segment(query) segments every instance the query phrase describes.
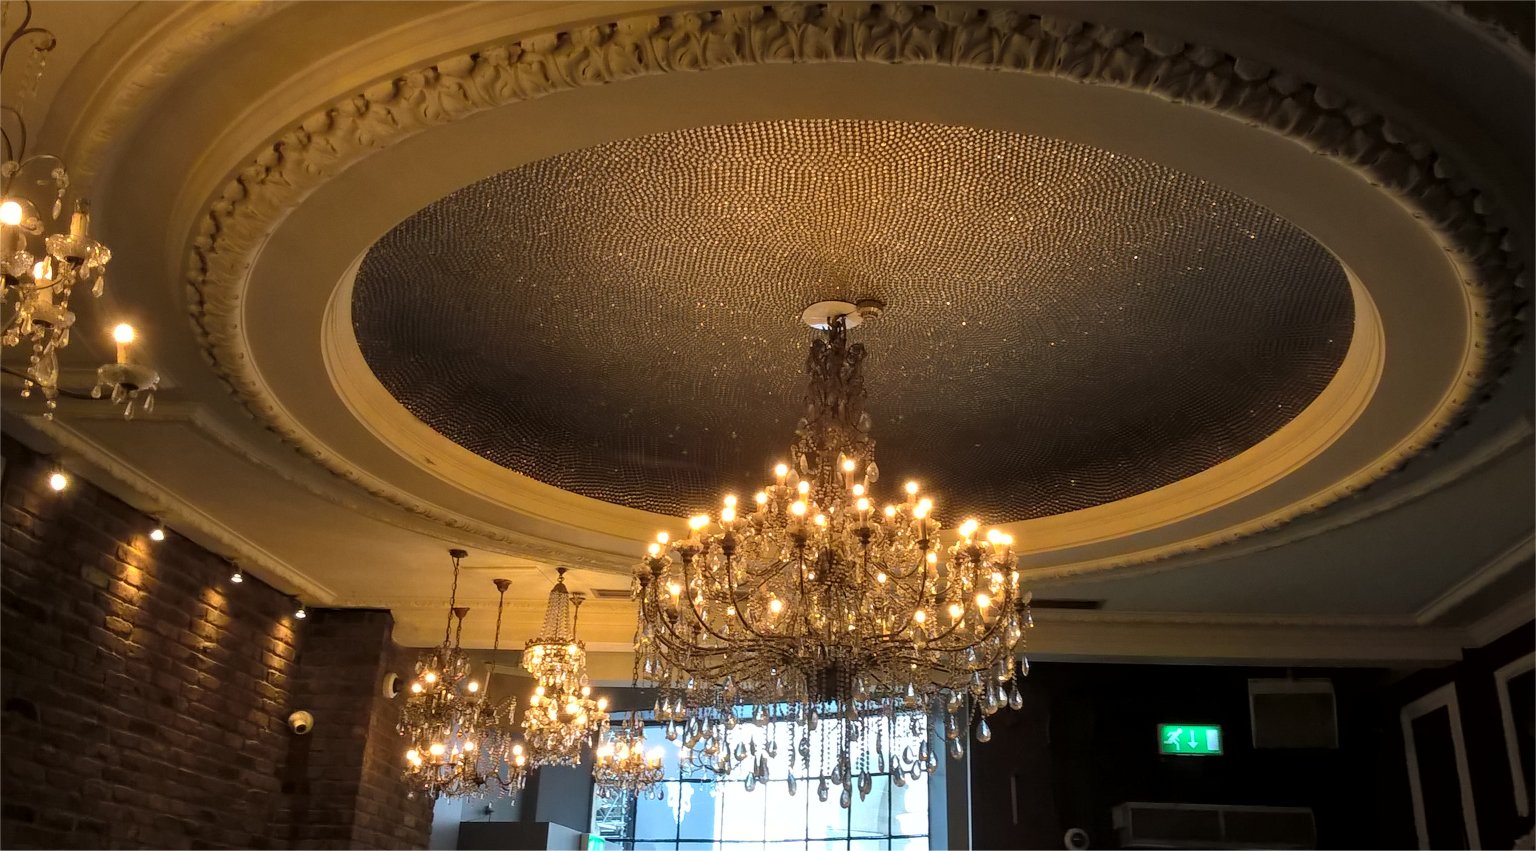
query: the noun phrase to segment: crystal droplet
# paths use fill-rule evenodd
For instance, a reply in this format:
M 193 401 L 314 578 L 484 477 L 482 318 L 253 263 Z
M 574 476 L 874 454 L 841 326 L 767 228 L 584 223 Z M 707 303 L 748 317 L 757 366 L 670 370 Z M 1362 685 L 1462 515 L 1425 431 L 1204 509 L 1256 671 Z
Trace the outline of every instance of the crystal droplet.
M 787 790 L 789 795 L 793 796 L 796 794 L 798 786 L 798 782 L 796 777 L 792 770 L 787 773 Z
M 825 802 L 828 800 L 829 792 L 829 787 L 826 779 L 822 778 L 819 782 L 817 788 L 817 797 L 820 802 Z
M 1030 672 L 1030 664 L 1028 658 L 1024 656 L 1021 660 L 1020 668 L 1022 676 L 1029 676 Z
M 951 741 L 949 748 L 950 756 L 955 759 L 961 759 L 964 755 L 964 749 L 959 739 L 958 738 Z
M 665 734 L 665 738 L 669 741 L 677 741 L 678 737 L 678 731 L 675 723 L 669 721 L 666 727 Z
M 99 298 L 105 292 L 106 281 L 104 273 L 97 277 L 92 289 L 92 295 Z
M 861 801 L 865 799 L 872 790 L 872 776 L 867 770 L 861 773 L 859 780 L 859 795 Z
M 734 749 L 733 754 L 736 760 L 739 761 L 745 760 L 747 753 L 745 746 L 741 743 L 738 743 Z
M 1022 708 L 1022 696 L 1018 688 L 1016 682 L 1011 689 L 1008 702 L 1011 709 L 1018 710 Z
M 845 786 L 842 790 L 839 799 L 839 804 L 843 809 L 847 809 L 851 807 L 851 802 L 852 798 L 850 789 Z
M 991 731 L 985 719 L 982 719 L 979 723 L 976 732 L 976 738 L 978 742 L 986 743 L 991 741 Z
M 816 730 L 819 725 L 819 715 L 817 711 L 813 709 L 807 714 L 807 728 L 812 731 Z
M 57 219 L 61 214 L 63 207 L 63 193 L 62 190 L 52 206 L 52 218 Z
M 899 788 L 904 788 L 907 784 L 905 773 L 898 771 L 891 775 L 893 784 Z
M 755 790 L 757 781 L 756 773 L 748 773 L 744 779 L 744 786 L 747 792 L 751 792 Z

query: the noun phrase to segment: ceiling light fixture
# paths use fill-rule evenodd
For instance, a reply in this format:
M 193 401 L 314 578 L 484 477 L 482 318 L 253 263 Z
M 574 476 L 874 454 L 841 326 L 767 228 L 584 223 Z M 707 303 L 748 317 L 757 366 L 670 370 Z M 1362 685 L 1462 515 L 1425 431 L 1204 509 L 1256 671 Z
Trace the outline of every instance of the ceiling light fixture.
M 627 795 L 659 799 L 663 797 L 665 787 L 659 784 L 663 776 L 661 748 L 657 747 L 647 752 L 643 721 L 639 712 L 634 712 L 626 722 L 613 730 L 595 751 L 592 776 L 599 797 L 612 798 Z
M 477 767 L 483 779 L 481 783 L 490 784 L 500 795 L 513 796 L 524 788 L 529 767 L 528 756 L 514 724 L 516 705 L 515 697 L 500 702 L 489 704 L 484 713 L 484 742 L 480 749 L 480 761 Z M 498 608 L 491 655 L 486 665 L 485 688 L 488 701 L 491 679 L 494 673 L 504 609 L 504 599 L 511 582 L 503 577 L 492 581 L 498 591 Z
M 294 613 L 294 617 L 297 619 L 302 620 L 307 618 L 307 611 L 301 600 L 297 602 L 297 607 Z
M 230 578 L 230 581 L 235 584 L 240 584 L 244 582 L 244 578 L 243 571 L 237 562 L 232 562 L 233 572 Z
M 158 542 L 162 542 L 166 539 L 167 534 L 163 524 L 157 520 L 154 526 L 148 534 L 151 541 Z
M 28 131 L 20 108 L 35 93 L 48 52 L 58 45 L 56 37 L 48 29 L 29 26 L 32 13 L 30 2 L 22 1 L 23 19 L 0 48 L 0 74 L 14 47 L 24 40 L 30 40 L 29 72 L 14 104 L 1 107 L 15 134 L 0 127 L 4 161 L 0 163 L 0 274 L 7 303 L 14 301 L 14 311 L 5 324 L 0 340 L 7 347 L 30 342 L 32 349 L 21 393 L 26 398 L 36 386 L 45 400 L 44 419 L 51 419 L 57 406 L 59 368 L 58 351 L 67 346 L 75 315 L 68 309 L 69 300 L 77 284 L 91 285 L 92 294 L 99 297 L 105 288 L 105 268 L 112 253 L 92 236 L 87 202 L 77 197 L 65 231 L 57 226 L 71 182 L 63 160 L 50 154 L 27 155 Z M 40 211 L 40 204 L 50 208 L 46 223 Z
M 134 412 L 134 403 L 142 397 L 142 410 L 147 413 L 153 410 L 154 396 L 160 377 L 157 371 L 145 365 L 132 362 L 128 356 L 137 336 L 135 329 L 129 323 L 121 323 L 114 327 L 112 334 L 116 345 L 116 361 L 97 368 L 97 384 L 91 391 L 92 398 L 101 398 L 105 390 L 110 390 L 111 403 L 124 405 L 124 419 L 132 419 Z
M 867 795 L 873 773 L 888 770 L 914 778 L 938 766 L 928 747 L 939 715 L 953 756 L 963 756 L 961 734 L 975 719 L 978 740 L 991 738 L 984 716 L 1021 701 L 1015 679 L 1024 630 L 1032 623 L 1011 536 L 967 519 L 946 549 L 931 501 L 910 481 L 898 501 L 878 507 L 871 489 L 880 479 L 865 401 L 863 344 L 849 344 L 848 330 L 880 313 L 883 304 L 872 302 L 821 302 L 807 309 L 801 318 L 819 332 L 809 351 L 807 405 L 787 462 L 776 465 L 773 482 L 745 504 L 727 495 L 717 516 L 695 515 L 683 540 L 660 534 L 635 572 L 639 614 L 635 678 L 660 686 L 657 714 L 688 748 L 718 755 L 721 774 L 746 760 L 753 780 L 767 780 L 777 721 L 789 722 L 792 774 L 827 777 L 843 788 L 841 802 L 849 807 L 853 787 Z M 804 744 L 802 729 L 829 742 L 818 754 Z M 815 734 L 824 719 L 834 729 Z
M 594 746 L 608 728 L 607 698 L 594 698 L 587 673 L 584 644 L 575 637 L 583 595 L 570 593 L 563 582 L 567 568 L 557 568 L 558 579 L 549 595 L 543 627 L 539 635 L 527 643 L 522 660 L 523 667 L 535 677 L 536 685 L 524 716 L 523 730 L 533 765 L 578 765 L 584 746 Z
M 70 485 L 70 477 L 60 469 L 56 469 L 48 476 L 48 484 L 51 489 L 56 492 L 62 492 Z
M 489 665 L 485 683 L 474 678 L 461 644 L 463 621 L 470 609 L 456 605 L 461 562 L 468 554 L 464 549 L 449 549 L 453 570 L 448 617 L 442 644 L 419 659 L 403 705 L 398 730 L 406 741 L 404 779 L 433 799 L 479 793 L 488 780 L 482 769 L 488 761 L 509 758 L 513 767 L 503 782 L 506 792 L 521 788 L 517 746 L 510 740 L 515 703 L 510 700 L 497 704 L 488 699 Z M 499 579 L 496 584 L 503 597 L 499 602 L 495 646 L 499 647 L 499 635 L 505 587 Z

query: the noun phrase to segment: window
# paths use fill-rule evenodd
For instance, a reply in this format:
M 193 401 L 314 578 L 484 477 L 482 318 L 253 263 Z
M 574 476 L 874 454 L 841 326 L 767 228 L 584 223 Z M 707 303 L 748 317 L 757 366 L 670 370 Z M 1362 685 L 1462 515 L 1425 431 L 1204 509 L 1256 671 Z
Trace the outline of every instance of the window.
M 839 805 L 840 787 L 828 782 L 827 801 L 820 801 L 816 790 L 821 777 L 797 778 L 793 795 L 786 776 L 787 758 L 782 752 L 770 767 L 773 779 L 749 791 L 741 779 L 718 780 L 708 773 L 680 764 L 678 743 L 667 741 L 660 725 L 646 728 L 648 747 L 662 748 L 664 772 L 661 798 L 624 796 L 594 799 L 592 832 L 604 837 L 610 846 L 635 851 L 834 851 L 928 851 L 929 793 L 927 777 L 897 785 L 888 774 L 875 775 L 871 792 L 861 800 L 855 788 L 850 809 Z M 788 741 L 788 731 L 780 728 L 778 739 Z M 825 722 L 817 734 L 826 735 L 831 725 Z

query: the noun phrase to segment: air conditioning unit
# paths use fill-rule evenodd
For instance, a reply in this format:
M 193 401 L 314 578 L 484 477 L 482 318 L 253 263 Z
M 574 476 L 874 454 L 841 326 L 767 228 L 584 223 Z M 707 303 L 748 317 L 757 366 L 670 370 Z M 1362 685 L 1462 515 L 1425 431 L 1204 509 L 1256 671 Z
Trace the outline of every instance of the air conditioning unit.
M 1121 848 L 1158 849 L 1207 849 L 1224 848 L 1311 849 L 1316 847 L 1315 822 L 1310 808 L 1130 802 L 1114 808 L 1113 817 Z

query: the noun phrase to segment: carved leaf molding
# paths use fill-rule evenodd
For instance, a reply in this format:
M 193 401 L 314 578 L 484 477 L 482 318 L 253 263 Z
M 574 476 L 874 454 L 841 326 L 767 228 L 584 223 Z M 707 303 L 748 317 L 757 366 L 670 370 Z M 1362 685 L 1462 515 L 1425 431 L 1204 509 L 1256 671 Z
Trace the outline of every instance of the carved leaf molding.
M 1471 291 L 1479 323 L 1478 361 L 1461 378 L 1450 405 L 1375 470 L 1344 482 L 1285 517 L 1272 517 L 1137 558 L 1146 561 L 1204 548 L 1277 526 L 1348 496 L 1431 448 L 1491 392 L 1516 353 L 1526 272 L 1494 210 L 1462 174 L 1407 128 L 1360 104 L 1266 64 L 1162 35 L 1003 8 L 964 4 L 783 3 L 632 17 L 493 45 L 385 79 L 311 114 L 251 156 L 200 216 L 187 261 L 186 292 L 192 322 L 210 361 L 248 411 L 300 452 L 377 496 L 437 522 L 540 556 L 552 555 L 547 546 L 441 511 L 353 468 L 307 437 L 263 390 L 238 328 L 243 280 L 270 232 L 317 187 L 369 154 L 425 130 L 486 110 L 558 92 L 649 75 L 766 63 L 849 62 L 918 63 L 1046 75 L 1139 91 L 1209 110 L 1286 136 L 1351 167 L 1411 208 L 1439 238 Z

